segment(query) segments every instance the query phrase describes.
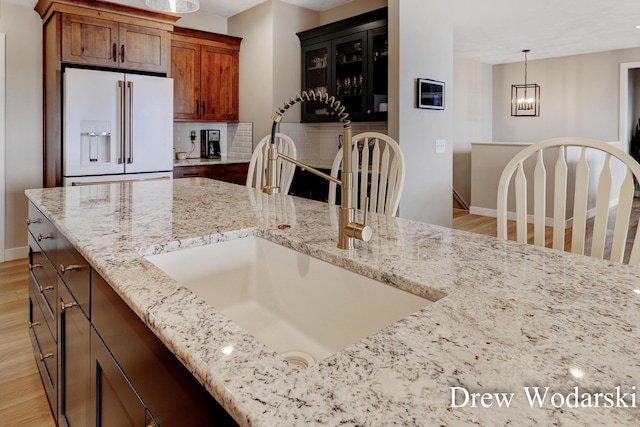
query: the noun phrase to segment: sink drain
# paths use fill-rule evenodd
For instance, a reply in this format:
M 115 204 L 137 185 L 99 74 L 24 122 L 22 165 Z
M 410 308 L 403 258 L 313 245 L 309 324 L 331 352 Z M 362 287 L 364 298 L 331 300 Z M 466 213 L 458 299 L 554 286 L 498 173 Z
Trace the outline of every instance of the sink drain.
M 313 357 L 307 353 L 296 351 L 292 351 L 290 352 L 286 352 L 281 355 L 286 361 L 295 366 L 299 368 L 304 369 L 315 365 L 315 361 Z

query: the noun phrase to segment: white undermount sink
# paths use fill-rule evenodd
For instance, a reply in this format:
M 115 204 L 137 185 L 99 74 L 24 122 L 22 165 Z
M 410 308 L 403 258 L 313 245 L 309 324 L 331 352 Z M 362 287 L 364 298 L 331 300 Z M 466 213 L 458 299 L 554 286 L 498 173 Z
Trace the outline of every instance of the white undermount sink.
M 257 237 L 248 237 L 239 239 L 145 257 L 183 286 L 189 289 L 289 361 L 300 366 L 309 366 L 331 355 L 428 305 L 431 301 Z

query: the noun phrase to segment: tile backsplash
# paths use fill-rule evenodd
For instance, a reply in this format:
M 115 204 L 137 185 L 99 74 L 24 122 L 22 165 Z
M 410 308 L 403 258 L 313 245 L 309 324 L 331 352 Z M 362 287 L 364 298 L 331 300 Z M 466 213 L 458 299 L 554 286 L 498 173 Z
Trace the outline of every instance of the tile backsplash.
M 300 124 L 302 123 L 280 123 L 278 132 L 285 134 L 291 137 L 296 145 L 298 160 L 311 166 L 330 169 L 334 159 L 338 151 L 338 138 L 342 133 L 342 126 L 338 123 Z M 352 124 L 352 135 L 368 131 L 373 131 L 387 134 L 387 122 L 358 122 Z
M 252 123 L 209 123 L 192 122 L 188 123 L 174 123 L 173 138 L 173 144 L 175 152 L 183 151 L 187 153 L 189 158 L 200 158 L 200 131 L 207 129 L 220 130 L 220 142 L 221 156 L 226 157 L 231 156 L 236 157 L 250 159 L 253 148 L 252 141 L 253 128 Z M 190 135 L 191 130 L 196 132 L 196 137 L 192 145 Z
M 195 123 L 174 123 L 174 148 L 176 152 L 182 151 L 187 152 L 189 158 L 200 158 L 200 131 L 204 129 L 220 129 L 221 153 L 223 157 L 236 157 L 249 160 L 253 151 L 253 123 Z M 330 169 L 338 149 L 338 138 L 342 133 L 342 126 L 338 123 L 320 123 L 316 124 L 302 123 L 280 123 L 278 131 L 289 136 L 295 141 L 298 161 L 299 160 L 312 166 Z M 371 131 L 387 134 L 387 122 L 358 122 L 352 124 L 352 134 L 355 135 L 362 132 Z M 189 135 L 192 130 L 196 132 L 196 137 L 192 146 Z

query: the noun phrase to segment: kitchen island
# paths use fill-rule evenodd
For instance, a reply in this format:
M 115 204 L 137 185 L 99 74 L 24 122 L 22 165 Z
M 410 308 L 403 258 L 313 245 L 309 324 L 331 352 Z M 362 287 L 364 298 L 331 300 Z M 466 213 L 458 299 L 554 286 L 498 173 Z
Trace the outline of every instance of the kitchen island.
M 163 182 L 136 182 L 93 186 L 26 190 L 29 198 L 238 423 L 244 426 L 360 425 L 365 426 L 412 425 L 640 425 L 640 383 L 640 269 L 407 220 L 369 215 L 374 238 L 350 251 L 337 249 L 337 206 L 284 195 L 267 196 L 258 190 L 208 179 L 190 178 Z M 430 299 L 428 306 L 306 369 L 298 369 L 146 260 L 144 256 L 255 235 Z

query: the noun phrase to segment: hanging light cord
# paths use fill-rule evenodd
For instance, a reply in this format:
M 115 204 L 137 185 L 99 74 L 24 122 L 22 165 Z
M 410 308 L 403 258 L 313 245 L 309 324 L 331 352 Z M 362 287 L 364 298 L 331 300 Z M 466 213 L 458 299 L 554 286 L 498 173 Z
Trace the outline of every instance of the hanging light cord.
M 526 103 L 527 97 L 527 53 L 530 51 L 527 49 L 523 50 L 523 51 L 525 55 L 525 77 L 524 81 L 525 87 L 524 86 L 525 101 Z

